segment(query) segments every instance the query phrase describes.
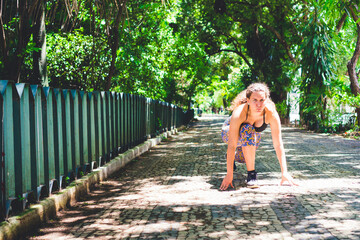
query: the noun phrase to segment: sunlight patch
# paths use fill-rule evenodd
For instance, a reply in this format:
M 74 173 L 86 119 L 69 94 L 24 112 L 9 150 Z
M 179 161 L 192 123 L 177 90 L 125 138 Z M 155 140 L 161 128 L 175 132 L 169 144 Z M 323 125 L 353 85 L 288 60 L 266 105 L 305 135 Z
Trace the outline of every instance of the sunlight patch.
M 174 207 L 172 210 L 175 212 L 187 212 L 191 210 L 191 208 L 189 207 Z

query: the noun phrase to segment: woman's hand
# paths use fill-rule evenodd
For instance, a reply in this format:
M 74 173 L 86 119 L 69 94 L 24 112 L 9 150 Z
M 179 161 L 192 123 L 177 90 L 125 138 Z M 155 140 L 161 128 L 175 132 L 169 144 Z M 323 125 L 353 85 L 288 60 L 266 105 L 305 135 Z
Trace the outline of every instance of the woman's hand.
M 281 180 L 280 185 L 284 185 L 282 184 L 287 181 L 291 186 L 298 186 L 298 185 L 294 180 L 291 175 L 287 172 L 283 173 L 282 172 L 282 176 Z
M 220 185 L 220 190 L 226 190 L 229 186 L 229 185 L 234 188 L 232 183 L 233 179 L 233 175 L 231 174 L 232 175 L 227 174 L 223 180 L 221 186 Z

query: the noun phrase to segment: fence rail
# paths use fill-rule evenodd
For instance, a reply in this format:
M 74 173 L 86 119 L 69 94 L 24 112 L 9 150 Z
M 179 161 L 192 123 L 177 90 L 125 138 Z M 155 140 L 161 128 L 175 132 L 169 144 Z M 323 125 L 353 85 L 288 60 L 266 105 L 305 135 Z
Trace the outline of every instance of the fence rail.
M 185 115 L 182 109 L 171 104 L 139 96 L 124 93 L 106 92 L 90 92 L 52 88 L 20 83 L 16 84 L 5 80 L 0 80 L 0 115 L 1 119 L 0 134 L 0 146 L 1 160 L 0 179 L 1 189 L 0 196 L 1 218 L 6 218 L 10 212 L 18 212 L 26 208 L 29 203 L 37 201 L 66 186 L 72 181 L 76 179 L 111 160 L 115 156 L 129 149 L 162 132 L 173 129 L 182 125 L 185 119 Z

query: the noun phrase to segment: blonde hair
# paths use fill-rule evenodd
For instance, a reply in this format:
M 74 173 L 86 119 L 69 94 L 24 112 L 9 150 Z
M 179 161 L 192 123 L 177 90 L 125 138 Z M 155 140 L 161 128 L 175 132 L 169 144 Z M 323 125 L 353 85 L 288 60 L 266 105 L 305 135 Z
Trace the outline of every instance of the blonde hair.
M 247 89 L 239 93 L 232 102 L 230 107 L 229 110 L 232 111 L 238 107 L 239 106 L 247 102 L 248 101 L 246 100 L 250 98 L 252 93 L 261 91 L 265 93 L 266 98 L 269 98 L 270 94 L 270 93 L 269 89 L 265 83 L 253 83 L 247 87 Z

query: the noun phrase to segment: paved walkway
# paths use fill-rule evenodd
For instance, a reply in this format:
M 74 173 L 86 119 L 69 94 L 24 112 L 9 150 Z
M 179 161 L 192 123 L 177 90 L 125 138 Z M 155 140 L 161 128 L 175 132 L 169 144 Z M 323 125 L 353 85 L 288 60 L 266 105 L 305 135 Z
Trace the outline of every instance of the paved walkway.
M 293 128 L 283 128 L 283 136 L 289 169 L 301 185 L 297 187 L 285 186 L 277 186 L 280 180 L 279 166 L 273 148 L 269 129 L 264 133 L 261 145 L 258 150 L 256 166 L 261 187 L 257 189 L 247 189 L 243 183 L 245 176 L 245 166 L 239 166 L 236 174 L 235 189 L 223 192 L 218 190 L 226 170 L 224 154 L 227 146 L 220 141 L 220 129 L 224 118 L 202 118 L 188 130 L 180 133 L 163 142 L 129 164 L 114 176 L 96 187 L 93 192 L 75 206 L 58 214 L 58 218 L 50 222 L 30 239 L 228 239 L 360 239 L 360 141 L 309 133 Z

